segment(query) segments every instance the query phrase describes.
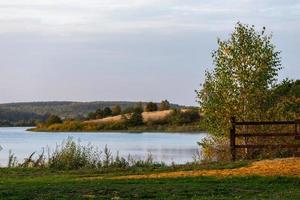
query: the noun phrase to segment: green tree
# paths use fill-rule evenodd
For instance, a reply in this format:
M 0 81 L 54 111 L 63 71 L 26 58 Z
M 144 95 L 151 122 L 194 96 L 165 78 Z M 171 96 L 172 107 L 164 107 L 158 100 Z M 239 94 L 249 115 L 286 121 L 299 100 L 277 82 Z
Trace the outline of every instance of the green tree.
M 87 119 L 90 120 L 96 119 L 97 116 L 95 112 L 91 112 L 89 113 L 88 114 Z
M 147 103 L 147 104 L 145 108 L 146 113 L 147 112 L 151 112 L 159 110 L 158 109 L 157 104 L 152 102 L 151 102 Z
M 46 126 L 50 126 L 54 124 L 58 124 L 62 123 L 62 121 L 60 117 L 56 115 L 51 115 L 47 118 L 46 122 Z
M 275 50 L 275 46 L 271 42 L 271 36 L 265 33 L 265 28 L 260 32 L 255 31 L 255 27 L 237 23 L 234 31 L 229 39 L 224 41 L 218 40 L 218 48 L 212 55 L 215 67 L 212 72 L 206 72 L 206 77 L 205 82 L 197 93 L 197 99 L 200 105 L 202 113 L 204 114 L 206 126 L 209 132 L 216 136 L 225 136 L 229 133 L 231 116 L 236 116 L 238 120 L 260 120 L 266 117 L 266 109 L 264 103 L 268 96 L 269 90 L 275 83 L 278 70 L 280 70 L 281 66 L 279 54 L 281 52 Z
M 137 126 L 142 125 L 144 124 L 142 114 L 143 110 L 140 107 L 136 107 L 133 112 L 128 119 L 127 117 L 126 120 L 126 124 L 129 126 Z
M 161 102 L 159 106 L 159 110 L 161 111 L 165 110 L 169 110 L 170 108 L 170 104 L 168 100 L 165 100 L 161 101 Z
M 116 116 L 114 115 L 120 115 L 122 111 L 120 106 L 119 105 L 115 105 L 112 109 L 112 115 Z
M 104 113 L 102 109 L 100 108 L 98 108 L 95 113 L 97 119 L 100 119 L 104 117 Z
M 122 114 L 126 114 L 131 113 L 134 111 L 134 107 L 130 106 L 131 107 L 125 107 L 127 108 L 123 109 Z
M 107 107 L 105 107 L 103 111 L 103 116 L 106 117 L 111 116 L 112 115 L 112 111 L 111 108 Z
M 270 95 L 267 102 L 266 100 L 266 105 L 269 109 L 268 110 L 268 114 L 270 117 L 271 115 L 274 120 L 291 120 L 298 119 L 300 116 L 300 80 L 290 80 L 286 79 L 282 81 L 282 82 L 271 89 L 270 94 Z

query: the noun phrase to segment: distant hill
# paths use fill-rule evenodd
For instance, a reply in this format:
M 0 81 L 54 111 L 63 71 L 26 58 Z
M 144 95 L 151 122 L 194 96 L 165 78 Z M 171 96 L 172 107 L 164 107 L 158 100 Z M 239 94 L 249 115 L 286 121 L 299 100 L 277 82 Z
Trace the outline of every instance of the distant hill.
M 93 112 L 99 108 L 103 109 L 105 107 L 111 107 L 119 104 L 122 109 L 136 105 L 139 102 L 115 101 L 106 101 L 84 102 L 58 101 L 51 102 L 32 102 L 16 103 L 12 103 L 0 104 L 0 121 L 10 121 L 8 122 L 22 121 L 43 120 L 46 115 L 53 114 L 57 115 L 63 118 L 81 118 L 87 116 L 88 112 Z M 185 107 L 175 104 L 171 104 L 171 108 L 181 108 Z M 142 102 L 142 104 L 146 105 L 146 102 Z

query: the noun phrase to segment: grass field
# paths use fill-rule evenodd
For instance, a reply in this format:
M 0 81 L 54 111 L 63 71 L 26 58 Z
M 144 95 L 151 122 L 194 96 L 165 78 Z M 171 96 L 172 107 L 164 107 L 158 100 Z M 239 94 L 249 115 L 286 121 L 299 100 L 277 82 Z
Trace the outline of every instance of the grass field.
M 137 168 L 124 171 L 110 169 L 98 171 L 85 170 L 73 171 L 59 171 L 47 169 L 7 169 L 9 168 L 0 169 L 0 199 L 102 199 L 274 199 L 286 199 L 291 200 L 296 199 L 300 199 L 300 176 L 291 177 L 275 176 L 231 176 L 225 177 L 209 176 L 187 177 L 127 179 L 113 179 L 115 177 L 133 174 L 149 174 L 167 172 L 179 171 L 219 169 L 238 169 L 242 167 L 247 167 L 250 163 L 241 162 L 243 163 L 220 164 L 193 166 L 169 167 L 161 169 L 142 169 Z

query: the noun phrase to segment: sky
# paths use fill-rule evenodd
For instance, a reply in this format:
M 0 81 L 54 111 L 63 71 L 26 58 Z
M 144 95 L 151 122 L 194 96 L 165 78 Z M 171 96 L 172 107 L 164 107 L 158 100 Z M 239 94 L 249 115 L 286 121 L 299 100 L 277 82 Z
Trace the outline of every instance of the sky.
M 268 33 L 273 33 L 273 42 L 281 53 L 283 69 L 279 72 L 279 80 L 286 78 L 295 79 L 300 78 L 299 50 L 300 42 L 300 1 L 292 0 L 183 0 L 51 0 L 0 0 L 0 103 L 32 101 L 58 101 L 62 100 L 75 101 L 119 100 L 134 101 L 159 101 L 166 99 L 174 103 L 185 105 L 198 105 L 195 101 L 195 90 L 199 88 L 205 77 L 205 70 L 211 70 L 213 66 L 211 52 L 217 48 L 217 38 L 226 39 L 233 30 L 235 25 L 239 21 L 246 24 L 255 25 L 258 31 L 265 25 Z

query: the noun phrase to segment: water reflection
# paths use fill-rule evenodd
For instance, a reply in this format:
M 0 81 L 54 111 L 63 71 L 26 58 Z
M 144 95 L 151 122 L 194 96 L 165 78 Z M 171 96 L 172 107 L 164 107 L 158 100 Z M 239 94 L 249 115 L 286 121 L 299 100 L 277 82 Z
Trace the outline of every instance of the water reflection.
M 104 149 L 106 144 L 114 155 L 116 155 L 118 151 L 120 156 L 126 157 L 129 155 L 136 159 L 144 159 L 150 152 L 155 161 L 162 161 L 168 164 L 174 162 L 179 164 L 191 161 L 193 160 L 193 155 L 199 150 L 198 147 L 197 142 L 203 139 L 207 135 L 203 133 L 195 134 L 158 133 L 140 133 L 136 134 L 132 133 L 34 133 L 25 131 L 27 128 L 0 128 L 0 145 L 4 148 L 0 152 L 0 162 L 1 166 L 5 166 L 7 163 L 9 150 L 11 149 L 15 154 L 19 160 L 23 160 L 27 156 L 33 152 L 41 152 L 43 147 L 47 147 L 53 150 L 56 146 L 61 144 L 65 140 L 70 137 L 84 145 L 90 144 L 100 149 Z

